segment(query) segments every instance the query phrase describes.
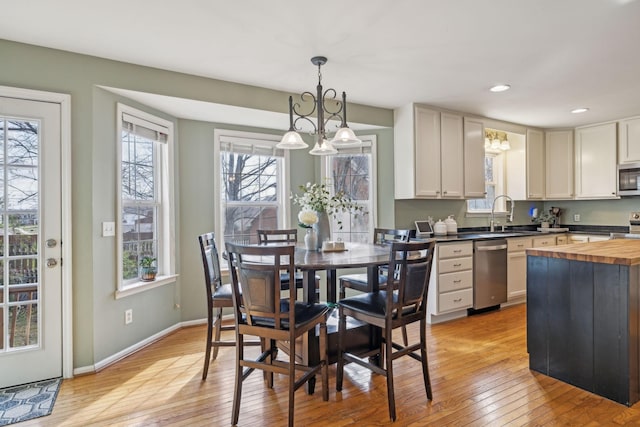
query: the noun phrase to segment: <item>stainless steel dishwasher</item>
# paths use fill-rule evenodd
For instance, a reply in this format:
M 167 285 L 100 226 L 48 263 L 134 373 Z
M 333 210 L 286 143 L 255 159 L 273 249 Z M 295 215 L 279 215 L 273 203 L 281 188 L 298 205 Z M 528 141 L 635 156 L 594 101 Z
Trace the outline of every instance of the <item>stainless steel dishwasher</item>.
M 473 309 L 477 310 L 495 306 L 507 301 L 507 243 L 505 239 L 494 239 L 495 240 L 474 241 L 473 273 L 474 277 L 473 290 Z

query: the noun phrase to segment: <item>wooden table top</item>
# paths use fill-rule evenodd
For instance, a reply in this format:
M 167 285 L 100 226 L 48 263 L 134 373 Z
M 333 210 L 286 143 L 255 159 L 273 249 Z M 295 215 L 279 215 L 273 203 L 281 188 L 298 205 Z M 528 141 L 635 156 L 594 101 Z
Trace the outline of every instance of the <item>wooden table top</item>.
M 615 239 L 604 241 L 572 244 L 541 248 L 530 248 L 526 250 L 527 255 L 547 257 L 607 264 L 630 265 L 635 265 L 640 264 L 640 240 L 634 239 Z
M 317 251 L 305 251 L 303 243 L 296 246 L 295 260 L 296 266 L 302 270 L 319 270 L 343 268 L 364 267 L 388 264 L 390 253 L 390 246 L 364 243 L 357 243 L 347 242 L 345 245 L 346 251 L 333 251 L 329 252 Z

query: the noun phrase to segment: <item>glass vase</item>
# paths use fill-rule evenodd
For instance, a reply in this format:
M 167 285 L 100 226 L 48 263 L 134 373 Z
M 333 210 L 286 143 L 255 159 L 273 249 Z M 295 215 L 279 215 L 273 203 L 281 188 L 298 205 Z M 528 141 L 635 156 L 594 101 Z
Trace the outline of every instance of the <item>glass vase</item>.
M 317 238 L 317 234 L 315 230 L 312 228 L 310 228 L 306 230 L 308 231 L 304 237 L 304 241 L 306 250 L 316 250 L 318 246 Z
M 314 225 L 317 235 L 317 249 L 321 249 L 324 241 L 331 241 L 331 234 L 330 223 L 329 218 L 327 213 L 323 211 L 324 212 L 317 212 L 318 218 L 318 222 Z

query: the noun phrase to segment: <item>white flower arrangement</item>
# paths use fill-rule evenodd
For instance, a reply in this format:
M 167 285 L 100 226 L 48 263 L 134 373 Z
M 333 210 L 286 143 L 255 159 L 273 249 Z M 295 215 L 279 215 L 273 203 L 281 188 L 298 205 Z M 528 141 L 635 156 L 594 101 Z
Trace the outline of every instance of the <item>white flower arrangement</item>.
M 300 195 L 291 195 L 294 204 L 301 206 L 303 211 L 312 211 L 316 213 L 320 213 L 325 212 L 336 219 L 341 230 L 342 228 L 342 223 L 337 215 L 342 212 L 350 212 L 354 214 L 363 213 L 364 208 L 352 200 L 344 191 L 340 191 L 332 196 L 326 184 L 308 183 L 305 185 L 300 185 L 299 188 L 303 193 Z M 299 224 L 304 227 L 303 222 Z
M 299 225 L 304 228 L 310 228 L 318 222 L 319 218 L 315 211 L 308 209 L 299 211 L 298 217 Z

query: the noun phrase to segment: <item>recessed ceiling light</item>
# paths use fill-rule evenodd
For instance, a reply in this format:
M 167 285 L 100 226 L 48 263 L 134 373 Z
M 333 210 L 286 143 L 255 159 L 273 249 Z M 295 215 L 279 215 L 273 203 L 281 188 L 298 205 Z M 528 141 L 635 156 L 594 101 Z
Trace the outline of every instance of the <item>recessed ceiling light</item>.
M 499 84 L 490 88 L 490 91 L 493 92 L 502 92 L 510 89 L 510 85 L 504 84 Z
M 583 108 L 577 108 L 572 110 L 571 113 L 577 114 L 586 112 L 590 109 L 586 108 L 582 107 Z

